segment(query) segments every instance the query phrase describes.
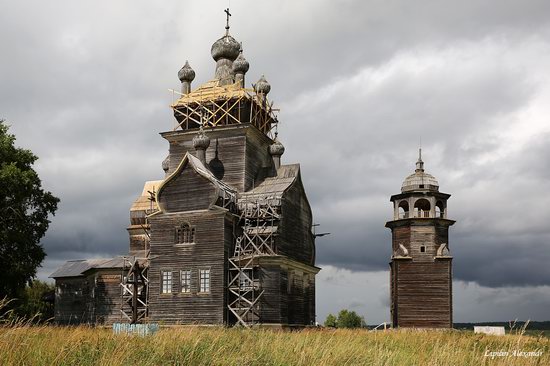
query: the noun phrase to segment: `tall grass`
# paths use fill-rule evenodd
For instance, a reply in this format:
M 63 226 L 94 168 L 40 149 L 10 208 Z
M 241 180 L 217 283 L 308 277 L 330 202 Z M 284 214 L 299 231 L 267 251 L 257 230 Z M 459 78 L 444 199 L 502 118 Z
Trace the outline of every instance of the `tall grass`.
M 125 335 L 113 335 L 110 329 L 86 327 L 60 327 L 49 325 L 37 326 L 25 321 L 13 322 L 0 325 L 0 365 L 119 365 L 128 364 L 151 365 L 519 365 L 550 365 L 550 339 L 543 337 L 533 337 L 520 334 L 501 337 L 482 335 L 459 331 L 407 331 L 369 332 L 365 330 L 327 330 L 277 331 L 262 329 L 247 330 L 210 327 L 206 328 L 194 327 L 164 328 L 152 336 L 144 337 Z M 486 351 L 541 351 L 542 355 L 538 357 L 484 357 Z
M 0 328 L 0 365 L 118 365 L 134 363 L 144 365 L 371 365 L 550 365 L 550 340 L 544 337 L 531 337 L 519 335 L 500 337 L 474 334 L 470 332 L 448 331 L 415 332 L 409 331 L 371 332 L 363 330 L 307 330 L 292 332 L 283 331 L 188 327 L 188 328 L 164 328 L 153 336 L 143 337 L 112 334 L 111 330 L 86 327 L 65 327 L 20 325 Z M 486 351 L 543 351 L 540 357 L 484 357 Z

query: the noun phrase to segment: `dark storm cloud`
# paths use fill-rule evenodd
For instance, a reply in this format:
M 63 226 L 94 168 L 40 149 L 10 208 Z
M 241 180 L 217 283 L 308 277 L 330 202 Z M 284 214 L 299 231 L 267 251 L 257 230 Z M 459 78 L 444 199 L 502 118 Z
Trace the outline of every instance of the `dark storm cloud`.
M 445 1 L 436 2 L 430 1 L 411 2 L 403 1 L 328 1 L 321 4 L 316 1 L 304 1 L 299 6 L 292 2 L 282 2 L 275 13 L 271 7 L 263 6 L 254 9 L 253 17 L 235 25 L 242 37 L 246 37 L 245 52 L 251 52 L 255 65 L 271 65 L 275 59 L 279 69 L 285 71 L 269 70 L 270 74 L 276 72 L 277 80 L 292 91 L 306 86 L 319 87 L 327 81 L 336 79 L 350 72 L 360 70 L 365 64 L 378 65 L 385 63 L 388 58 L 403 50 L 427 44 L 443 47 L 457 40 L 477 40 L 489 35 L 511 34 L 515 35 L 537 31 L 548 24 L 549 4 L 544 1 L 517 2 L 513 1 L 463 1 L 459 2 Z M 250 8 L 250 3 L 236 3 L 236 16 Z M 301 70 L 297 65 L 307 65 L 307 71 Z
M 399 192 L 402 179 L 413 171 L 419 141 L 422 136 L 427 171 L 439 178 L 441 190 L 454 195 L 449 202 L 450 216 L 458 221 L 451 231 L 450 245 L 455 259 L 455 278 L 481 285 L 464 292 L 468 298 L 489 292 L 488 287 L 515 286 L 518 294 L 523 287 L 549 284 L 550 274 L 545 266 L 550 250 L 550 230 L 547 226 L 550 140 L 549 114 L 550 82 L 546 68 L 550 61 L 550 3 L 546 1 L 341 1 L 232 2 L 231 33 L 244 44 L 244 52 L 251 65 L 246 82 L 252 83 L 264 73 L 273 86 L 270 95 L 281 110 L 279 132 L 286 149 L 283 162 L 301 162 L 304 183 L 320 230 L 332 235 L 317 239 L 317 263 L 329 267 L 326 288 L 354 291 L 342 279 L 367 271 L 385 282 L 391 233 L 383 226 L 392 213 L 389 196 Z M 45 187 L 61 197 L 61 206 L 43 243 L 48 255 L 41 275 L 50 272 L 65 259 L 118 255 L 127 249 L 128 208 L 141 191 L 144 181 L 162 178 L 160 163 L 166 155 L 167 143 L 156 133 L 173 128 L 170 88 L 178 89 L 177 71 L 188 58 L 197 75 L 195 86 L 213 77 L 214 65 L 209 53 L 211 44 L 223 34 L 225 3 L 213 1 L 193 2 L 165 1 L 157 5 L 146 2 L 0 2 L 0 42 L 3 56 L 0 72 L 0 116 L 9 120 L 21 146 L 32 149 L 40 157 L 37 166 Z M 363 304 L 365 299 L 359 298 L 347 306 Z M 382 290 L 375 285 L 368 288 L 379 295 Z M 535 307 L 549 302 L 543 296 Z
M 318 239 L 318 262 L 344 268 L 367 271 L 388 269 L 390 235 L 384 224 L 392 212 L 388 196 L 399 192 L 401 182 L 414 168 L 416 146 L 420 137 L 425 141 L 424 158 L 427 170 L 439 178 L 441 190 L 454 194 L 449 203 L 451 217 L 459 222 L 451 230 L 451 247 L 456 259 L 455 278 L 492 286 L 542 284 L 550 282 L 550 274 L 544 266 L 549 247 L 547 226 L 542 219 L 548 203 L 545 192 L 545 149 L 548 139 L 547 135 L 519 137 L 522 131 L 543 131 L 546 125 L 520 116 L 524 110 L 533 109 L 541 87 L 531 79 L 544 71 L 531 65 L 529 54 L 541 45 L 521 45 L 518 52 L 511 52 L 512 42 L 483 40 L 479 43 L 465 42 L 443 49 L 422 49 L 417 52 L 398 55 L 383 67 L 367 68 L 345 80 L 299 96 L 297 102 L 291 106 L 290 121 L 283 126 L 283 132 L 293 121 L 302 133 L 283 134 L 294 148 L 287 155 L 300 156 L 304 167 L 304 177 L 317 219 L 332 236 Z M 321 171 L 333 179 L 317 179 Z M 469 270 L 469 263 L 479 264 L 475 270 Z M 521 235 L 523 244 L 516 237 Z

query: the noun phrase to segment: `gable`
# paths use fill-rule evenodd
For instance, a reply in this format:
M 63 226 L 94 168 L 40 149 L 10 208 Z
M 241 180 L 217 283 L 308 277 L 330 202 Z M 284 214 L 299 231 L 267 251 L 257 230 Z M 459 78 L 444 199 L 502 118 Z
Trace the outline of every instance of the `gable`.
M 198 172 L 192 165 L 187 154 L 178 168 L 161 186 L 157 195 L 157 200 L 160 210 L 164 212 L 183 212 L 187 211 L 207 209 L 216 202 L 218 195 L 217 188 L 214 183 Z

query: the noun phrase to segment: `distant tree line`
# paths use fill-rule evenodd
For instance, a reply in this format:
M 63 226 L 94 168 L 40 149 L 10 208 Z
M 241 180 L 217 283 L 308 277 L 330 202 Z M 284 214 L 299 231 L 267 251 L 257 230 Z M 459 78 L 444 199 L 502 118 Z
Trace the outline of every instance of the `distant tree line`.
M 343 309 L 335 317 L 333 314 L 329 314 L 326 319 L 324 324 L 326 327 L 337 328 L 359 328 L 366 327 L 366 323 L 364 317 L 359 316 L 356 312 Z

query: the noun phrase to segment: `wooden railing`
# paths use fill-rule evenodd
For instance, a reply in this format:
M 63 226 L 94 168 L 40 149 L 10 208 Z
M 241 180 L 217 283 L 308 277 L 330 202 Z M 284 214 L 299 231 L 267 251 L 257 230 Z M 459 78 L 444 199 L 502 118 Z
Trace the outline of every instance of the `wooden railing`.
M 408 211 L 404 212 L 400 212 L 398 215 L 398 219 L 417 218 L 432 218 L 431 213 L 430 211 L 417 211 L 411 212 Z M 444 213 L 442 212 L 435 212 L 435 218 L 444 218 Z

